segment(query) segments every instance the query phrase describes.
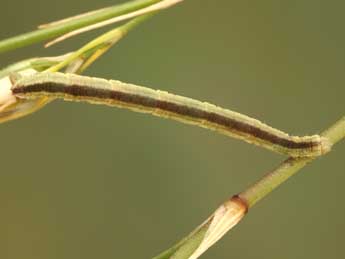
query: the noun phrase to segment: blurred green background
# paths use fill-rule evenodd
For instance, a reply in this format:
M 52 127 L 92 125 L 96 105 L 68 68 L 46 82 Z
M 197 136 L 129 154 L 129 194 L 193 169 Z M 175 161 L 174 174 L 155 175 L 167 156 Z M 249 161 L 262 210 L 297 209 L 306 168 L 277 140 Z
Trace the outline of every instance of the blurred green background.
M 202 222 L 213 210 L 230 196 L 242 190 L 279 164 L 284 157 L 203 129 L 124 110 L 87 104 L 56 101 L 36 114 L 0 126 L 0 259 L 150 258 L 174 243 Z M 298 0 L 273 1 L 206 1 L 186 0 L 185 2 L 158 15 L 135 30 L 87 71 L 88 75 L 110 78 L 140 84 L 207 101 L 253 116 L 292 134 L 302 135 L 316 133 L 330 125 L 344 115 L 345 77 L 344 1 Z M 344 258 L 345 218 L 345 163 L 345 142 L 335 147 L 333 152 L 313 163 L 253 208 L 240 224 L 206 254 L 202 258 L 304 258 Z M 0 39 L 35 29 L 36 25 L 124 1 L 89 0 L 31 1 L 1 0 Z M 0 56 L 1 67 L 24 58 L 36 56 L 55 56 L 75 49 L 102 32 L 96 31 L 67 41 L 48 49 L 39 44 Z

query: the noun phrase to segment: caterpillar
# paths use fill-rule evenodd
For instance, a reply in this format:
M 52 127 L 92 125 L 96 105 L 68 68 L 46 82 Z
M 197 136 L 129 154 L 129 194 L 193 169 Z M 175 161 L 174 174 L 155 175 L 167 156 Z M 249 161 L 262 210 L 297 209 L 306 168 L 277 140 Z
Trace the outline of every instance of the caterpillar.
M 291 136 L 286 133 L 271 127 L 255 119 L 231 110 L 222 108 L 212 104 L 173 94 L 159 90 L 155 90 L 148 88 L 118 81 L 56 72 L 43 72 L 32 75 L 22 76 L 16 74 L 11 76 L 13 86 L 11 89 L 14 95 L 19 98 L 36 98 L 44 96 L 51 98 L 61 98 L 68 101 L 82 101 L 97 104 L 101 104 L 129 109 L 137 112 L 148 113 L 156 116 L 175 120 L 213 130 L 228 136 L 243 140 L 250 143 L 266 148 L 273 151 L 294 157 L 309 157 L 321 155 L 329 151 L 330 147 L 326 139 L 318 135 L 306 136 L 301 137 L 295 136 Z

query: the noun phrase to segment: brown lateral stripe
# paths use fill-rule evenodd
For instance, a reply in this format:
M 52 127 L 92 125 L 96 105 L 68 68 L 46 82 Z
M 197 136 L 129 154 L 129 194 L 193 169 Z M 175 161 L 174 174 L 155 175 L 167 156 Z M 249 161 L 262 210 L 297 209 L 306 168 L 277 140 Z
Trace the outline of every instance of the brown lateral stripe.
M 171 102 L 161 100 L 157 100 L 152 98 L 140 95 L 136 95 L 109 89 L 97 89 L 81 85 L 66 85 L 53 82 L 44 82 L 44 83 L 28 85 L 24 87 L 17 87 L 12 90 L 14 94 L 42 92 L 49 93 L 61 93 L 77 97 L 90 97 L 100 99 L 107 99 L 154 109 L 156 108 L 165 111 L 201 120 L 205 120 L 211 123 L 219 125 L 231 131 L 235 131 L 241 134 L 246 134 L 289 149 L 313 149 L 321 144 L 318 142 L 306 141 L 296 142 L 275 135 L 259 128 L 213 112 L 207 112 L 203 110 L 178 104 Z

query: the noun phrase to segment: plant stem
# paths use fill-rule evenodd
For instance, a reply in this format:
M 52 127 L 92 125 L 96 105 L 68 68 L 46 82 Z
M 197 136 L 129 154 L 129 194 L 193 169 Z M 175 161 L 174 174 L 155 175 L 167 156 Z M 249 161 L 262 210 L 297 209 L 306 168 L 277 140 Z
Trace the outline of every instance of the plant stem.
M 95 48 L 101 48 L 102 45 L 107 45 L 111 46 L 114 44 L 127 34 L 130 30 L 134 28 L 156 13 L 156 12 L 144 15 L 137 17 L 121 26 L 103 34 L 95 39 L 91 41 L 73 53 L 63 61 L 56 65 L 49 68 L 48 71 L 53 72 L 59 71 L 61 69 L 66 66 L 74 60 L 89 51 Z
M 68 20 L 64 23 L 58 24 L 55 26 L 49 26 L 45 28 L 26 33 L 16 36 L 0 41 L 0 53 L 2 53 L 29 45 L 46 40 L 51 39 L 80 28 L 99 22 L 124 14 L 140 9 L 161 1 L 162 0 L 135 0 L 107 8 L 106 8 L 97 12 L 90 13 L 89 15 L 81 16 L 79 18 Z
M 208 221 L 207 223 L 198 228 L 191 233 L 186 237 L 172 247 L 163 252 L 152 259 L 170 259 L 189 258 L 190 255 L 196 250 L 203 239 L 206 233 L 209 226 Z
M 295 174 L 307 164 L 317 157 L 311 157 L 307 158 L 289 158 L 282 163 L 277 169 L 269 173 L 256 183 L 239 194 L 234 196 L 239 198 L 241 200 L 250 208 L 289 178 Z M 214 241 L 210 246 L 214 244 L 217 240 L 235 225 L 235 224 L 228 228 L 220 234 L 216 232 L 211 232 L 209 227 L 215 219 L 211 216 L 208 221 L 200 226 L 188 236 L 171 248 L 152 259 L 169 259 L 171 258 L 186 259 L 190 258 L 190 251 L 196 251 L 198 247 L 202 246 L 203 241 L 206 237 L 207 233 L 209 232 L 208 236 L 214 235 L 220 237 Z M 345 116 L 328 129 L 324 131 L 321 135 L 329 141 L 331 146 L 345 138 Z M 224 216 L 221 220 L 224 222 L 227 221 L 233 221 L 232 215 L 230 213 L 229 217 Z M 180 253 L 184 251 L 188 251 L 188 254 Z M 218 208 L 213 215 L 220 209 Z M 192 258 L 196 258 L 200 255 L 195 256 Z M 207 246 L 203 251 L 209 248 Z M 226 201 L 223 205 L 227 203 Z
M 271 172 L 270 172 L 257 182 L 238 195 L 241 199 L 245 200 L 249 209 L 256 203 L 296 173 L 301 169 L 309 162 L 315 158 L 289 158 L 283 162 L 278 168 Z
M 249 208 L 251 207 L 284 182 L 289 178 L 295 174 L 301 169 L 308 163 L 315 159 L 315 157 L 311 157 L 307 158 L 289 158 L 282 163 L 278 168 L 271 172 L 267 174 L 261 179 L 253 185 L 238 195 L 239 197 L 247 202 Z M 327 139 L 330 143 L 331 146 L 336 143 L 345 137 L 345 116 L 328 129 L 324 131 L 321 135 Z
M 323 132 L 322 135 L 325 137 L 333 144 L 338 142 L 344 138 L 345 138 L 345 116 L 339 120 L 332 126 Z

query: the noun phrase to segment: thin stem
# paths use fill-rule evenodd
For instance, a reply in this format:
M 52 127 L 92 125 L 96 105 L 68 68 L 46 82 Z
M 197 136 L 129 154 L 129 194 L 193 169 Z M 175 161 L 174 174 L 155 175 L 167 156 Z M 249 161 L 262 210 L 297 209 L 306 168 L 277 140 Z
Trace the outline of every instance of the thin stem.
M 184 1 L 182 0 L 162 0 L 159 2 L 154 4 L 136 11 L 131 12 L 127 14 L 122 15 L 97 23 L 78 29 L 74 30 L 59 37 L 45 44 L 46 47 L 48 47 L 64 40 L 82 33 L 102 27 L 115 23 L 133 18 L 146 14 L 155 12 L 156 11 L 168 8 L 178 3 Z
M 271 172 L 265 175 L 264 177 L 244 191 L 239 194 L 239 197 L 247 202 L 249 208 L 251 207 L 264 197 L 275 189 L 289 178 L 295 174 L 315 158 L 311 157 L 307 158 L 289 158 L 282 163 L 278 168 Z M 321 135 L 329 141 L 330 145 L 333 145 L 341 140 L 345 137 L 345 115 L 337 122 L 332 126 L 323 132 Z
M 322 135 L 327 138 L 332 143 L 336 143 L 340 141 L 341 139 L 345 138 L 345 116 L 344 116 L 332 126 L 328 129 L 324 131 Z
M 256 203 L 284 182 L 289 178 L 295 174 L 301 169 L 309 162 L 313 160 L 313 158 L 299 158 L 295 159 L 289 158 L 283 162 L 278 168 L 271 172 L 267 174 L 261 179 L 253 185 L 248 188 L 244 191 L 239 194 L 239 197 L 247 202 L 249 209 Z
M 216 210 L 208 220 L 194 231 L 188 236 L 171 248 L 165 251 L 153 259 L 160 259 L 177 258 L 182 259 L 197 258 L 218 240 L 228 231 L 240 221 L 243 216 L 240 211 L 234 209 L 233 213 L 222 213 L 225 214 L 217 219 L 216 218 L 217 211 L 221 211 L 220 208 L 225 207 L 230 202 L 226 201 L 221 207 Z M 242 201 L 243 205 L 247 206 L 247 209 L 251 207 L 296 173 L 315 158 L 288 158 L 275 170 L 269 173 L 256 183 L 238 195 L 235 195 L 230 201 Z M 321 134 L 325 138 L 333 145 L 341 140 L 345 137 L 345 116 L 328 129 Z M 228 224 L 229 227 L 218 230 L 216 228 L 212 229 L 211 226 L 220 222 L 227 222 L 229 223 L 234 222 L 234 224 Z M 181 254 L 180 252 L 186 251 L 190 252 L 193 248 L 195 252 L 190 256 L 187 254 Z M 213 239 L 213 242 L 209 242 L 206 246 L 204 244 L 206 239 Z M 200 228 L 204 232 L 197 232 Z M 196 246 L 196 242 L 200 242 L 198 246 Z M 197 253 L 199 249 L 201 252 Z M 194 239 L 191 238 L 195 235 Z M 238 220 L 236 222 L 236 216 Z
M 106 8 L 97 12 L 93 12 L 88 15 L 78 17 L 74 19 L 67 20 L 66 22 L 56 24 L 55 26 L 48 26 L 42 29 L 37 30 L 16 36 L 0 41 L 0 53 L 2 53 L 29 45 L 46 40 L 51 39 L 80 28 L 112 18 L 117 16 L 135 11 L 153 4 L 161 1 L 159 0 L 136 0 Z
M 197 248 L 201 242 L 207 231 L 209 226 L 209 221 L 208 221 L 200 227 L 196 229 L 186 237 L 172 247 L 166 250 L 153 258 L 151 259 L 171 259 L 188 258 Z
M 87 52 L 93 49 L 100 48 L 101 45 L 105 46 L 106 45 L 113 45 L 122 38 L 132 29 L 133 29 L 147 19 L 151 17 L 154 13 L 140 16 L 128 22 L 123 25 L 103 34 L 95 39 L 91 41 L 76 51 L 63 61 L 56 65 L 49 68 L 48 71 L 53 72 L 58 71 L 70 63 L 77 58 L 81 56 Z M 99 56 L 95 57 L 98 58 Z

